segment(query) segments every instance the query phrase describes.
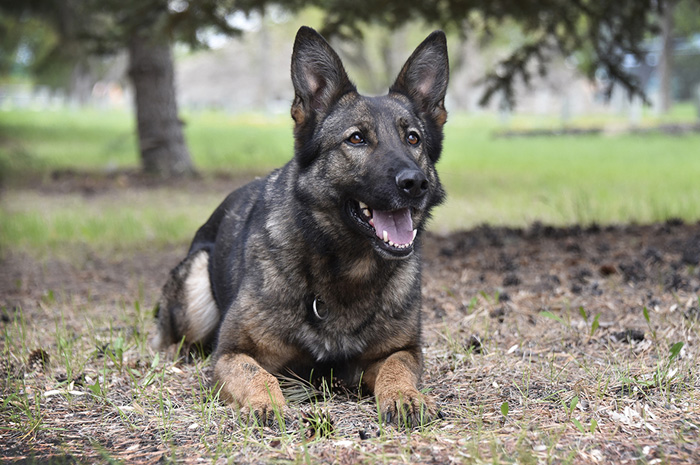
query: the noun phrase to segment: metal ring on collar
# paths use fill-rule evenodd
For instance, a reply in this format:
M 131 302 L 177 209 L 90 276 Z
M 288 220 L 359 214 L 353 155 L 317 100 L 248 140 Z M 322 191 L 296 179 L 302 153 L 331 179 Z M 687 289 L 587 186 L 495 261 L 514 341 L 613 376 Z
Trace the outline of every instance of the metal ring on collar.
M 328 314 L 327 308 L 323 316 L 320 315 L 318 311 L 317 306 L 318 297 L 315 297 L 313 303 L 312 308 L 315 315 L 319 320 L 323 320 L 327 318 Z

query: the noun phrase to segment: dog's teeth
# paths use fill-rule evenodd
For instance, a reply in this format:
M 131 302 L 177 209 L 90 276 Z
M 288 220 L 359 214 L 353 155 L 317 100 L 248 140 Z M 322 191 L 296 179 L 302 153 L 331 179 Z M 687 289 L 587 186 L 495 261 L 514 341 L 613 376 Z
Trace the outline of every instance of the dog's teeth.
M 383 238 L 384 242 L 389 242 L 388 236 L 388 232 L 385 230 L 383 230 Z
M 417 229 L 414 229 L 413 232 L 413 239 L 411 240 L 415 240 L 415 239 L 417 235 Z
M 372 215 L 371 214 L 370 210 L 367 208 L 366 208 L 362 210 L 362 212 L 367 218 L 371 218 Z
M 363 202 L 359 201 L 358 202 L 361 210 L 364 210 L 369 208 L 368 205 Z
M 369 223 L 372 227 L 374 227 L 374 223 L 373 219 L 371 219 L 370 218 Z

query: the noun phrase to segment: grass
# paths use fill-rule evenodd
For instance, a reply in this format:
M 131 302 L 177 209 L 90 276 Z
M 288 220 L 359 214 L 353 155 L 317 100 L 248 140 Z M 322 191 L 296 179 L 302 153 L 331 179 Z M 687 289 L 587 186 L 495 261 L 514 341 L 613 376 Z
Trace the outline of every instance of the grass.
M 492 139 L 491 127 L 478 120 L 457 117 L 451 120 L 446 136 L 445 156 L 439 167 L 450 198 L 446 208 L 437 217 L 436 226 L 452 230 L 481 223 L 524 226 L 535 221 L 558 225 L 599 223 L 603 224 L 637 222 L 646 223 L 676 217 L 692 220 L 699 218 L 700 187 L 695 174 L 700 172 L 700 159 L 696 155 L 696 147 L 700 146 L 700 135 L 672 136 L 662 134 L 542 137 L 503 139 Z
M 188 192 L 170 190 L 138 191 L 125 191 L 117 197 L 110 195 L 87 198 L 79 193 L 70 193 L 59 196 L 28 190 L 10 190 L 3 195 L 3 209 L 0 213 L 0 247 L 10 246 L 36 254 L 59 253 L 67 248 L 76 248 L 87 242 L 97 248 L 117 251 L 147 243 L 151 247 L 163 247 L 168 245 L 186 243 L 207 216 L 223 198 L 221 193 L 212 192 L 199 194 L 194 204 Z M 162 214 L 167 207 L 167 214 Z
M 700 219 L 700 158 L 696 156 L 700 135 L 630 134 L 499 139 L 492 136 L 500 126 L 495 117 L 453 114 L 446 128 L 445 151 L 438 168 L 448 193 L 448 202 L 435 213 L 432 230 L 443 233 L 482 224 L 524 226 L 536 221 L 556 225 L 579 224 L 649 223 L 675 217 L 691 221 Z M 183 242 L 224 196 L 225 192 L 185 192 L 170 190 L 144 190 L 130 194 L 132 201 L 115 205 L 109 196 L 75 196 L 67 202 L 54 203 L 49 196 L 18 190 L 6 190 L 0 215 L 0 243 L 34 248 L 62 243 L 85 235 L 104 244 L 124 243 L 126 247 L 159 237 L 165 242 Z M 83 170 L 101 172 L 137 167 L 136 144 L 129 114 L 92 110 L 88 111 L 41 112 L 18 111 L 0 112 L 0 166 L 8 183 L 29 173 L 47 173 L 57 169 Z M 227 172 L 250 177 L 265 173 L 290 159 L 292 142 L 290 119 L 286 116 L 268 117 L 257 115 L 229 116 L 216 113 L 196 113 L 185 116 L 187 136 L 196 165 L 205 173 Z M 553 119 L 516 117 L 509 122 L 512 128 L 549 127 L 557 125 Z M 582 126 L 614 124 L 609 117 L 586 118 L 574 123 Z M 669 121 L 690 120 L 689 108 L 681 106 Z M 659 122 L 647 116 L 645 125 Z
M 21 171 L 28 169 L 41 170 L 64 169 L 92 170 L 101 172 L 123 168 L 135 168 L 138 164 L 138 144 L 135 134 L 134 122 L 130 113 L 115 111 L 62 109 L 39 112 L 26 110 L 0 111 L 0 139 L 2 143 L 1 161 L 7 169 Z M 292 154 L 291 118 L 250 115 L 237 117 L 214 113 L 202 112 L 184 116 L 186 136 L 197 167 L 201 170 L 265 172 L 286 162 Z
M 693 292 L 660 293 L 657 311 L 644 307 L 621 313 L 615 306 L 632 305 L 659 283 L 638 290 L 616 278 L 600 283 L 605 295 L 583 300 L 581 307 L 570 305 L 571 294 L 556 291 L 543 296 L 525 289 L 508 297 L 477 278 L 458 283 L 454 265 L 446 266 L 439 257 L 429 260 L 425 293 L 432 298 L 425 309 L 464 307 L 464 311 L 451 311 L 441 320 L 426 318 L 425 373 L 423 387 L 438 399 L 446 419 L 417 429 L 381 425 L 373 398 L 292 379 L 282 385 L 298 417 L 285 428 L 269 428 L 244 420 L 218 399 L 218 393 L 210 387 L 211 360 L 197 356 L 190 364 L 152 351 L 147 342 L 153 328 L 150 309 L 161 282 L 150 274 L 147 263 L 166 252 L 135 253 L 133 268 L 114 268 L 109 278 L 92 277 L 93 294 L 81 290 L 78 281 L 90 267 L 79 263 L 64 271 L 64 287 L 52 288 L 33 282 L 27 292 L 39 298 L 26 300 L 23 309 L 4 308 L 0 330 L 0 442 L 4 443 L 0 456 L 9 461 L 45 462 L 49 460 L 94 463 L 214 462 L 239 463 L 467 463 L 689 463 L 700 457 L 697 340 L 700 328 L 695 320 L 680 317 L 682 310 L 699 304 Z M 611 329 L 630 326 L 646 328 L 644 340 L 635 344 L 610 341 Z M 99 268 L 109 267 L 109 253 L 94 251 Z M 511 312 L 500 324 L 491 314 L 504 306 Z M 27 267 L 46 266 L 49 278 L 55 269 L 38 259 Z M 486 259 L 482 271 L 465 262 L 464 269 L 490 274 Z M 699 279 L 692 269 L 684 269 L 687 279 Z M 514 252 L 503 245 L 494 255 Z M 116 278 L 116 291 L 103 287 Z M 451 277 L 435 283 L 437 272 Z M 480 334 L 478 345 L 469 335 Z
M 38 333 L 36 329 L 24 330 L 28 325 L 21 314 L 4 327 L 2 401 L 0 408 L 0 436 L 8 447 L 0 454 L 4 459 L 27 460 L 27 448 L 42 445 L 45 437 L 56 437 L 62 447 L 90 462 L 149 462 L 153 460 L 180 461 L 184 450 L 190 455 L 197 454 L 214 462 L 224 459 L 236 462 L 246 461 L 273 460 L 288 463 L 302 463 L 310 461 L 318 444 L 327 441 L 340 442 L 329 413 L 335 397 L 324 393 L 324 399 L 301 407 L 301 415 L 289 429 L 274 430 L 240 418 L 218 400 L 218 394 L 209 387 L 210 368 L 209 359 L 197 359 L 191 364 L 162 359 L 148 350 L 143 338 L 148 329 L 138 310 L 123 308 L 116 320 L 96 316 L 86 323 L 94 329 L 81 338 L 76 337 L 75 326 L 87 324 L 79 321 L 81 309 L 59 299 L 50 307 L 65 311 L 63 322 L 52 331 Z M 27 365 L 24 361 L 33 359 L 29 347 L 50 347 L 52 358 L 40 363 Z M 373 404 L 371 398 L 359 401 L 365 417 L 372 417 Z M 54 449 L 46 456 L 39 446 L 35 451 L 37 455 L 56 460 L 61 457 L 60 450 Z M 384 431 L 381 437 L 374 436 L 370 442 L 380 443 L 397 434 Z M 138 432 L 138 436 L 127 441 L 111 437 L 115 429 L 128 437 Z M 72 418 L 76 413 L 86 420 L 77 422 Z M 75 435 L 77 425 L 86 435 Z M 401 457 L 408 452 L 399 450 L 394 456 Z M 30 447 L 17 449 L 18 441 Z M 333 415 L 340 418 L 336 404 Z M 197 447 L 191 449 L 193 438 Z
M 506 254 L 519 263 L 533 262 L 521 279 L 535 281 L 545 273 L 557 273 L 564 282 L 571 279 L 564 266 L 596 268 L 652 241 L 633 234 L 626 244 L 589 262 L 577 256 L 540 264 L 546 241 L 513 245 L 513 239 L 504 240 L 483 258 L 484 242 L 446 264 L 448 257 L 432 256 L 425 269 L 425 371 L 422 387 L 437 399 L 447 418 L 422 428 L 406 429 L 380 424 L 373 398 L 292 381 L 284 390 L 299 415 L 287 428 L 273 429 L 247 422 L 220 401 L 210 385 L 211 359 L 195 358 L 190 364 L 152 351 L 147 342 L 153 328 L 151 309 L 168 268 L 176 263 L 192 235 L 230 188 L 227 181 L 216 180 L 215 172 L 241 172 L 251 177 L 286 162 L 291 152 L 290 118 L 187 114 L 187 136 L 196 162 L 213 188 L 192 185 L 125 188 L 59 190 L 50 174 L 54 169 L 103 172 L 135 167 L 135 142 L 128 114 L 97 112 L 0 112 L 0 166 L 6 183 L 0 201 L 0 284 L 5 293 L 0 298 L 0 455 L 5 461 L 118 463 L 195 462 L 201 459 L 218 463 L 468 463 L 679 463 L 700 461 L 700 385 L 697 348 L 700 326 L 691 312 L 699 306 L 697 289 L 665 290 L 664 273 L 679 273 L 688 283 L 699 283 L 698 267 L 677 264 L 680 257 L 663 250 L 666 268 L 656 268 L 645 288 L 622 280 L 619 273 L 605 278 L 593 272 L 590 280 L 602 294 L 574 295 L 562 285 L 550 292 L 537 291 L 537 283 L 518 291 L 504 290 L 495 266 Z M 693 221 L 700 219 L 699 136 L 627 135 L 505 139 L 491 137 L 499 122 L 488 117 L 452 115 L 447 131 L 445 152 L 439 168 L 451 199 L 437 214 L 431 227 L 438 233 L 485 223 L 523 226 L 535 221 L 555 224 L 649 222 L 678 217 Z M 616 343 L 610 334 L 625 328 L 641 329 L 643 341 Z M 546 119 L 516 117 L 509 124 L 517 128 L 558 124 Z M 561 253 L 583 239 L 573 236 L 552 247 Z M 583 252 L 611 246 L 602 239 L 596 244 L 579 244 Z M 577 124 L 596 125 L 608 119 L 584 119 Z M 658 301 L 653 308 L 643 303 L 653 298 Z

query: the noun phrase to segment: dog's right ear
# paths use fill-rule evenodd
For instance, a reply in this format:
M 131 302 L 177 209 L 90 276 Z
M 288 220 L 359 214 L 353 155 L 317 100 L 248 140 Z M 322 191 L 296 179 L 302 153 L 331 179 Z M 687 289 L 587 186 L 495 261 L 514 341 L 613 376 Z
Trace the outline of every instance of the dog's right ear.
M 442 31 L 435 31 L 426 38 L 416 49 L 406 62 L 390 91 L 404 94 L 416 102 L 420 111 L 429 116 L 441 127 L 446 122 L 447 114 L 444 106 L 444 102 L 449 76 L 449 68 L 446 37 Z
M 310 120 L 315 113 L 321 113 L 325 111 L 339 98 L 346 93 L 356 91 L 355 87 L 350 81 L 339 57 L 322 36 L 312 28 L 302 26 L 297 33 L 292 56 L 291 69 L 291 75 L 295 93 L 295 98 L 292 106 L 291 113 L 297 127 Z

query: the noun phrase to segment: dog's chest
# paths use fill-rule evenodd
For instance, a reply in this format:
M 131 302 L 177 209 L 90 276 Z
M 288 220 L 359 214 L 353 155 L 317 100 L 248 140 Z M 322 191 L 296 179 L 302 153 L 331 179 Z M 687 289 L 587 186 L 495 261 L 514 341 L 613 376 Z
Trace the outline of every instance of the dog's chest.
M 340 334 L 315 328 L 310 330 L 304 331 L 302 341 L 304 348 L 308 350 L 317 362 L 324 362 L 336 360 L 346 360 L 354 357 L 362 353 L 367 346 L 366 342 L 361 336 Z
M 320 287 L 326 292 L 307 295 L 301 307 L 305 317 L 296 334 L 297 342 L 318 362 L 346 360 L 359 356 L 383 340 L 408 331 L 413 326 L 412 315 L 416 315 L 415 307 L 420 305 L 419 273 L 409 262 L 402 272 L 391 272 L 391 278 L 378 285 L 381 280 L 375 279 L 369 284 L 350 286 L 341 286 L 325 283 Z
M 335 360 L 347 360 L 360 354 L 367 348 L 368 341 L 371 337 L 370 323 L 374 316 L 363 315 L 355 309 L 340 308 L 329 305 L 315 297 L 307 307 L 305 320 L 297 334 L 298 341 L 311 355 L 318 362 L 325 362 Z

